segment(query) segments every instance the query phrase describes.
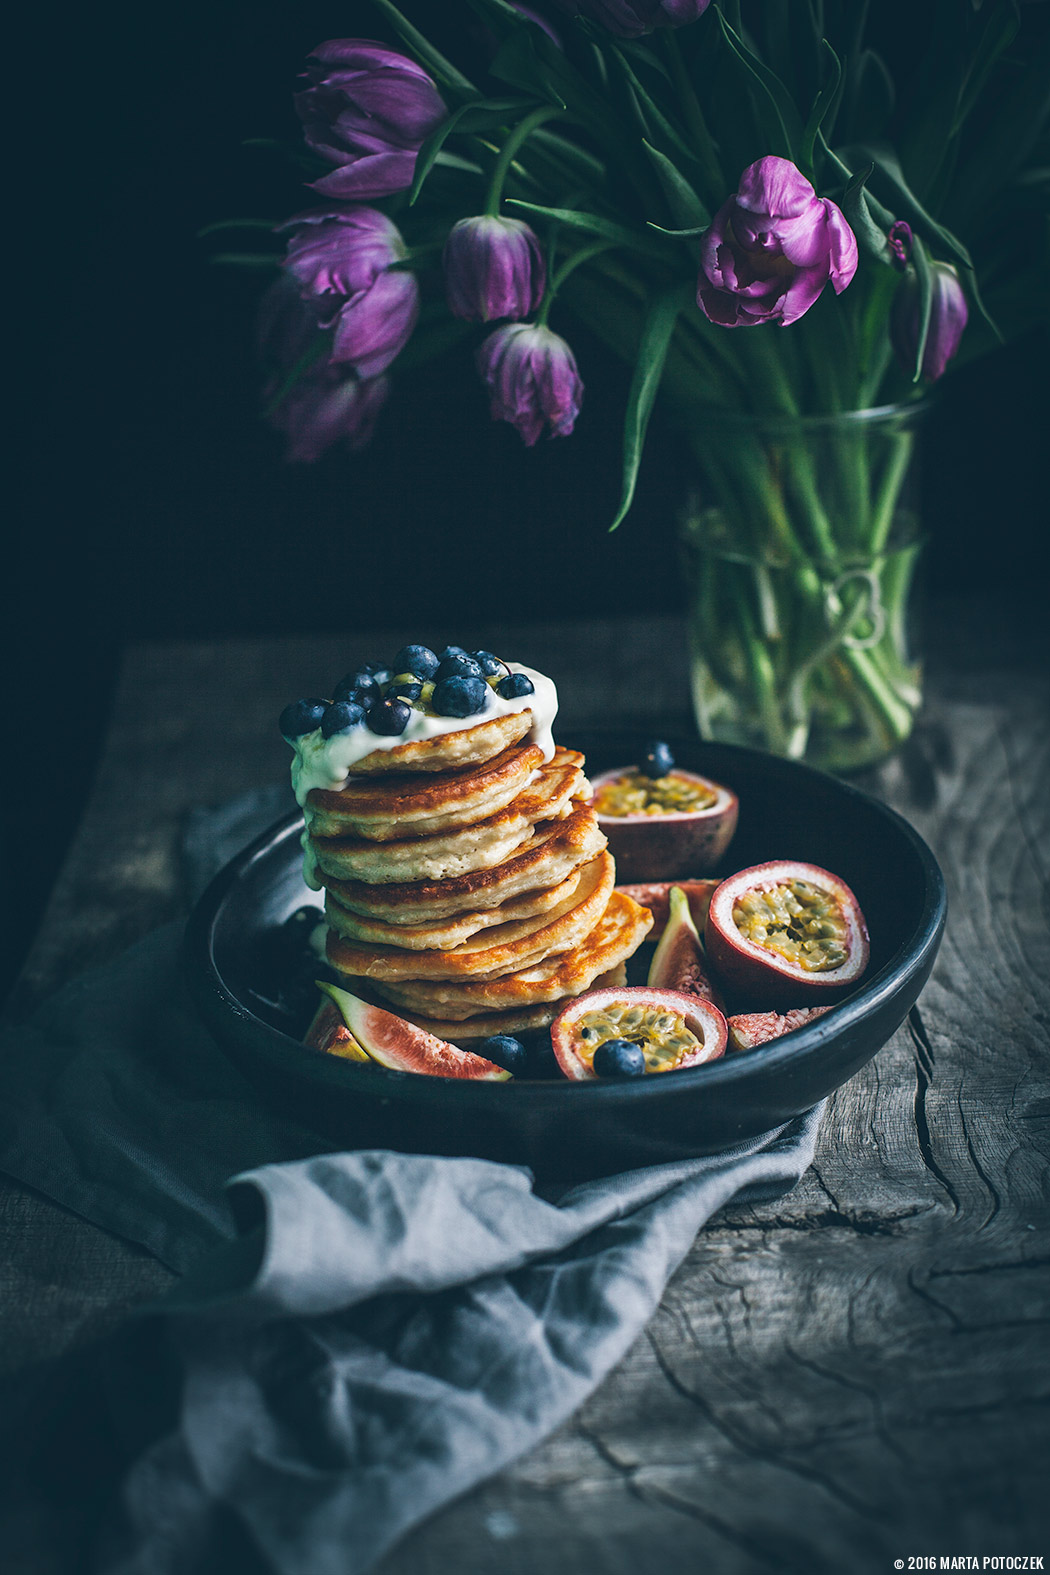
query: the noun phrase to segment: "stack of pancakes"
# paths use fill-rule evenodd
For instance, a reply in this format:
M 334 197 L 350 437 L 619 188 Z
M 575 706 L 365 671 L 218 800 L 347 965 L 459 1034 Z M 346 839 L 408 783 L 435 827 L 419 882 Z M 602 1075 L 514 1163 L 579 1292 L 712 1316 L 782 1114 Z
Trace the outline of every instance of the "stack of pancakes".
M 624 966 L 651 926 L 651 913 L 614 888 L 615 866 L 591 807 L 582 754 L 558 747 L 547 763 L 539 746 L 529 741 L 532 713 L 524 710 L 469 727 L 372 753 L 356 762 L 341 790 L 311 789 L 305 803 L 308 862 L 326 891 L 327 957 L 352 991 L 366 980 L 371 994 L 443 1039 L 469 1044 L 494 1033 L 512 1033 L 549 1024 L 564 999 L 601 985 L 622 982 Z

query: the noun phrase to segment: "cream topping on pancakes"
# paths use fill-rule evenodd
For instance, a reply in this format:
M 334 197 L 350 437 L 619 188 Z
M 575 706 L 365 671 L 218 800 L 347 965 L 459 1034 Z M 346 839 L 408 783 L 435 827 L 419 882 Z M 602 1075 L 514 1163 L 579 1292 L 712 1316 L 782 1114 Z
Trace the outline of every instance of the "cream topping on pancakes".
M 393 736 L 381 736 L 370 731 L 364 722 L 347 732 L 325 739 L 319 728 L 293 741 L 292 783 L 297 801 L 303 807 L 312 789 L 338 790 L 344 787 L 354 764 L 373 752 L 394 749 L 408 743 L 426 740 L 469 729 L 498 716 L 530 710 L 533 719 L 528 739 L 541 747 L 545 763 L 554 755 L 552 728 L 558 705 L 556 685 L 548 677 L 523 665 L 508 662 L 509 671 L 524 674 L 533 683 L 533 694 L 505 700 L 491 687 L 484 711 L 464 718 L 430 715 L 413 708 L 404 732 Z

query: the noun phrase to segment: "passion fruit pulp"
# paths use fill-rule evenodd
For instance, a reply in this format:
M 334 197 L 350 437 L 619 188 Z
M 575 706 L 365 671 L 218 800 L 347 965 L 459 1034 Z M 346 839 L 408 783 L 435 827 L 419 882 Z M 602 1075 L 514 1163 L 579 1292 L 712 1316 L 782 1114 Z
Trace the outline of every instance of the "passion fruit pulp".
M 617 863 L 618 877 L 624 881 L 657 882 L 688 874 L 702 875 L 715 866 L 724 853 L 736 829 L 739 803 L 734 792 L 701 776 L 676 767 L 659 777 L 648 777 L 636 767 L 628 765 L 593 778 L 592 806 Z
M 595 1051 L 606 1041 L 625 1039 L 641 1046 L 647 1074 L 689 1068 L 720 1057 L 726 1049 L 727 1035 L 725 1018 L 708 1000 L 678 991 L 646 988 L 616 987 L 586 993 L 566 1003 L 551 1025 L 551 1041 L 561 1072 L 572 1081 L 597 1079 L 593 1064 Z
M 729 989 L 756 1006 L 810 1005 L 839 998 L 862 977 L 869 959 L 868 931 L 857 899 L 843 880 L 820 867 L 798 861 L 780 860 L 742 870 L 721 883 L 712 897 L 705 930 L 705 946 L 713 968 Z

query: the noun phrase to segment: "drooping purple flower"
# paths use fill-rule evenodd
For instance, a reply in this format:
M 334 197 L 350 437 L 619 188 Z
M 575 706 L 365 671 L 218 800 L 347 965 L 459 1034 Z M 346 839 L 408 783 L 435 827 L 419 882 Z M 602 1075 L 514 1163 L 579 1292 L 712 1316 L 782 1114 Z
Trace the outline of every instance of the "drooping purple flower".
M 270 415 L 270 423 L 288 439 L 286 457 L 290 462 L 313 463 L 337 442 L 345 442 L 353 452 L 370 442 L 378 415 L 389 393 L 389 380 L 382 376 L 363 380 L 341 366 L 320 365 L 307 373 L 295 383 Z
M 922 360 L 921 375 L 927 381 L 935 381 L 943 375 L 948 362 L 956 353 L 968 319 L 967 303 L 956 269 L 948 263 L 936 261 L 931 264 L 933 292 L 929 327 Z M 910 268 L 897 287 L 892 304 L 890 319 L 891 342 L 898 359 L 907 372 L 914 370 L 919 338 L 921 308 L 920 289 L 914 269 Z
M 744 170 L 737 193 L 722 205 L 702 240 L 697 302 L 710 321 L 726 326 L 743 326 L 774 322 L 786 325 L 798 320 L 814 303 L 828 282 L 840 294 L 853 278 L 859 260 L 856 239 L 840 208 L 828 199 L 818 198 L 811 184 L 789 160 L 767 155 Z
M 444 246 L 443 262 L 448 305 L 454 316 L 470 321 L 491 321 L 508 317 L 521 318 L 535 311 L 542 299 L 546 280 L 545 264 L 537 237 L 529 225 L 516 219 L 482 215 L 461 220 L 451 230 Z
M 294 96 L 295 109 L 303 122 L 306 143 L 337 169 L 312 184 L 316 190 L 329 197 L 370 200 L 402 190 L 411 184 L 418 150 L 425 138 L 446 118 L 447 111 L 430 76 L 416 63 L 379 42 L 364 39 L 335 39 L 321 44 L 309 55 L 305 74 L 311 85 Z
M 696 21 L 708 7 L 710 0 L 558 0 L 559 4 L 572 15 L 580 15 L 601 23 L 611 32 L 619 37 L 634 38 L 650 32 L 657 27 L 679 27 Z
M 572 352 L 566 341 L 545 326 L 512 322 L 497 329 L 484 340 L 477 353 L 477 369 L 490 391 L 492 418 L 511 422 L 529 447 L 533 446 L 548 426 L 551 437 L 571 434 L 582 402 L 583 387 Z
M 419 312 L 419 288 L 413 273 L 393 266 L 408 255 L 400 233 L 390 219 L 372 208 L 343 209 L 301 214 L 280 227 L 293 230 L 283 266 L 299 286 L 301 298 L 313 308 L 320 326 L 334 329 L 330 361 L 351 364 L 362 378 L 373 377 L 386 369 L 410 337 Z
M 909 224 L 902 220 L 897 220 L 890 227 L 887 237 L 891 263 L 900 272 L 905 272 L 911 254 L 913 242 L 913 233 Z

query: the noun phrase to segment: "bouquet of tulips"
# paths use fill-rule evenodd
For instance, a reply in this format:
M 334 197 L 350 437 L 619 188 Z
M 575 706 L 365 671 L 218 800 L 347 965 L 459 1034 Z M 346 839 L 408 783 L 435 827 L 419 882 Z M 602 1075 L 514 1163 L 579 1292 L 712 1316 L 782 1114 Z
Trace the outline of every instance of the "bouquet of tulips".
M 918 698 L 917 672 L 904 647 L 903 618 L 916 534 L 899 507 L 914 435 L 907 408 L 953 359 L 981 352 L 1026 325 L 1045 278 L 1047 125 L 1050 35 L 1042 17 L 1027 37 L 1016 0 L 936 0 L 908 12 L 910 38 L 891 37 L 888 60 L 862 0 L 458 0 L 467 60 L 451 60 L 389 0 L 371 0 L 378 27 L 391 41 L 344 37 L 318 45 L 294 100 L 311 166 L 312 203 L 278 229 L 285 248 L 261 312 L 269 418 L 288 438 L 290 458 L 312 461 L 335 442 L 365 443 L 398 373 L 433 355 L 472 352 L 495 418 L 512 424 L 526 443 L 572 433 L 585 393 L 571 341 L 579 321 L 630 365 L 617 525 L 630 510 L 648 423 L 657 406 L 695 457 L 698 485 L 683 526 L 697 563 L 695 699 L 702 727 L 797 755 L 813 754 L 816 735 L 853 735 L 845 765 L 889 747 L 907 733 Z M 799 434 L 820 430 L 818 449 Z

